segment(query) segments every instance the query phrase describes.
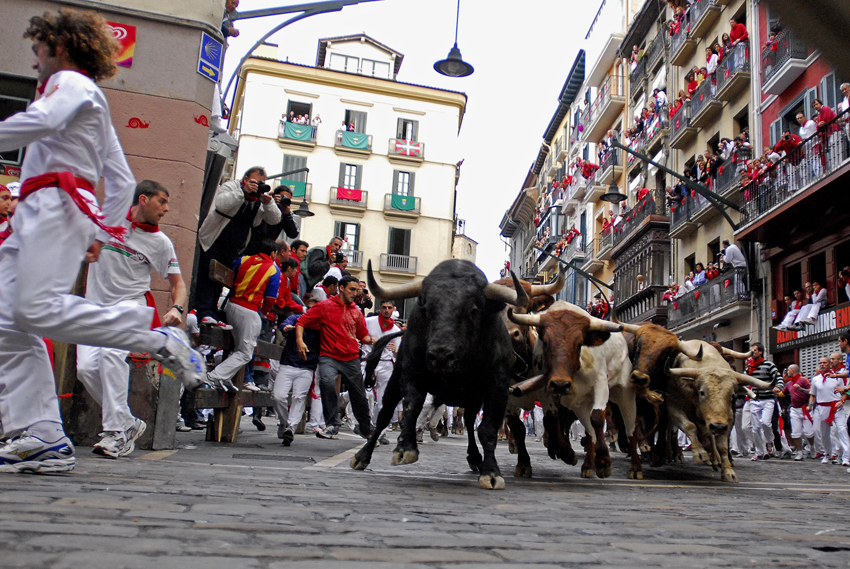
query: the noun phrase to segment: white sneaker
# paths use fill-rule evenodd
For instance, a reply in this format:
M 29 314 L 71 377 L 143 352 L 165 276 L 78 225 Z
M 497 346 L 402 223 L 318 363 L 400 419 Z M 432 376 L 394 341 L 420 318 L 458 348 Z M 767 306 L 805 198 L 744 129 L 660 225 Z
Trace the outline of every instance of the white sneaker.
M 831 460 L 829 459 L 831 458 L 825 457 L 821 460 L 821 464 L 830 464 Z
M 802 461 L 803 459 L 803 452 L 801 451 L 797 451 L 794 456 L 794 460 L 797 461 Z
M 100 434 L 101 440 L 93 446 L 93 452 L 97 454 L 115 459 L 130 454 L 134 448 L 134 444 L 128 441 L 124 432 L 120 431 L 109 431 Z
M 221 329 L 227 331 L 233 330 L 233 326 L 217 320 L 209 316 L 205 316 L 201 321 L 201 325 L 206 325 Z
M 0 448 L 0 472 L 9 473 L 18 473 L 27 472 L 36 473 L 67 472 L 73 470 L 75 465 L 74 448 L 70 440 L 64 436 L 54 443 L 48 443 L 36 437 L 25 431 L 19 436 L 14 438 Z
M 127 438 L 128 442 L 134 444 L 136 440 L 143 435 L 146 430 L 146 423 L 140 419 L 134 417 L 134 423 L 130 427 L 126 429 L 125 434 Z
M 205 362 L 200 353 L 193 349 L 186 333 L 181 328 L 165 326 L 154 329 L 166 336 L 166 344 L 161 350 L 152 356 L 173 372 L 177 378 L 181 379 L 186 389 L 194 390 L 203 384 L 203 376 L 206 370 Z
M 259 387 L 258 388 L 254 382 L 247 382 L 243 384 L 243 389 L 248 391 L 257 392 L 261 391 Z

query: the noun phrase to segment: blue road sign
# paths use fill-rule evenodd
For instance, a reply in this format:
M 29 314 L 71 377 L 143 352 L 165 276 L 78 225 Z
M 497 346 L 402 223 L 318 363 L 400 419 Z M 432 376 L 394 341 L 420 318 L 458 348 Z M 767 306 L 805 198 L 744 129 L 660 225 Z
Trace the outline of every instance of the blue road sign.
M 197 72 L 215 82 L 219 82 L 224 50 L 223 45 L 207 34 L 202 31 L 202 37 Z

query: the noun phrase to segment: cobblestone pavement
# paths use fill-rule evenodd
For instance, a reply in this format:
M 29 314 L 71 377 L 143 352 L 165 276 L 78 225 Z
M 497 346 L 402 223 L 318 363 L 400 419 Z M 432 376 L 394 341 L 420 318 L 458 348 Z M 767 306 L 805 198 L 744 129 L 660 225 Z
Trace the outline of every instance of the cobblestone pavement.
M 848 566 L 850 562 L 850 476 L 844 468 L 813 461 L 735 461 L 741 484 L 724 484 L 710 467 L 687 464 L 645 470 L 645 481 L 626 480 L 627 460 L 621 453 L 614 453 L 614 475 L 608 479 L 580 479 L 579 468 L 550 460 L 541 443 L 530 442 L 534 479 L 515 479 L 512 475 L 515 459 L 501 442 L 497 453 L 508 487 L 503 492 L 481 490 L 465 462 L 465 436 L 423 443 L 418 464 L 390 467 L 390 447 L 377 448 L 369 471 L 352 471 L 347 464 L 362 440 L 345 432 L 337 442 L 298 435 L 290 448 L 283 448 L 275 437 L 274 419 L 265 419 L 270 428 L 259 434 L 247 419 L 238 445 L 205 443 L 201 432 L 178 433 L 178 451 L 136 452 L 129 458 L 116 461 L 92 455 L 89 448 L 79 448 L 77 468 L 71 475 L 0 475 L 0 567 L 101 568 L 171 567 L 180 568 L 361 569 L 447 567 L 477 568 L 605 566 L 643 567 L 722 566 Z

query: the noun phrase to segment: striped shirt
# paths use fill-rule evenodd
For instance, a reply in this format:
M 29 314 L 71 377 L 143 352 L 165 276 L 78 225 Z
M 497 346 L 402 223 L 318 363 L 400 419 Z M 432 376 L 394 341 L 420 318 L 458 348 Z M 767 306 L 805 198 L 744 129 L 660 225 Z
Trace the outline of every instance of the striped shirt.
M 782 377 L 774 363 L 766 360 L 760 363 L 749 375 L 764 382 L 772 384 L 769 389 L 761 389 L 754 387 L 753 388 L 757 400 L 774 399 L 773 387 L 778 387 L 780 391 L 784 389 L 785 385 L 784 381 Z
M 237 259 L 234 265 L 235 278 L 229 301 L 246 308 L 259 311 L 262 306 L 264 297 L 277 298 L 281 277 L 280 269 L 271 257 L 265 254 L 257 254 L 252 256 L 245 256 Z

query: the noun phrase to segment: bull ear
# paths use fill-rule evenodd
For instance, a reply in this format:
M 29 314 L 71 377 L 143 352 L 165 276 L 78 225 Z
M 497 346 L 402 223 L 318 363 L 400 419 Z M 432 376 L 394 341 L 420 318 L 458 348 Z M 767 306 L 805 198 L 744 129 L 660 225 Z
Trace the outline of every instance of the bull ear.
M 583 345 L 591 347 L 600 346 L 610 338 L 610 332 L 594 331 L 590 331 L 586 333 Z

